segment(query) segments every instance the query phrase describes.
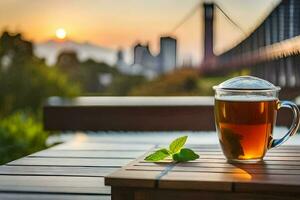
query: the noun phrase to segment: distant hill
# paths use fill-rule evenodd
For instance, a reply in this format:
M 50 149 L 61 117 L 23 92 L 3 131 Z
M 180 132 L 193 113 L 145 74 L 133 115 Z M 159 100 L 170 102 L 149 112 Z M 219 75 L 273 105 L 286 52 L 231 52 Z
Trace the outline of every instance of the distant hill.
M 48 40 L 48 41 L 40 43 L 35 43 L 34 48 L 34 52 L 36 56 L 41 58 L 45 58 L 48 65 L 52 65 L 56 63 L 57 56 L 61 51 L 66 50 L 72 50 L 77 52 L 78 58 L 82 61 L 91 58 L 99 62 L 104 62 L 110 65 L 114 65 L 116 62 L 116 52 L 115 50 L 103 47 L 93 44 L 87 42 L 83 43 L 76 42 L 71 40 L 61 41 L 52 40 Z

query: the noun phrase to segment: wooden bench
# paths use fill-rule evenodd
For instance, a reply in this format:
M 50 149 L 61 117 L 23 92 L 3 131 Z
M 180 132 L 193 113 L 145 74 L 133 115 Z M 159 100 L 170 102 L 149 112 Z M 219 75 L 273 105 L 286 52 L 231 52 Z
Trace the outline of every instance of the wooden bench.
M 50 99 L 44 107 L 44 125 L 47 130 L 62 131 L 77 130 L 86 131 L 112 131 L 170 131 L 179 130 L 200 131 L 215 130 L 214 117 L 213 109 L 214 109 L 214 97 L 79 97 L 72 100 L 67 100 L 59 98 Z M 292 116 L 289 109 L 280 109 L 278 115 L 277 126 L 289 126 L 292 120 Z

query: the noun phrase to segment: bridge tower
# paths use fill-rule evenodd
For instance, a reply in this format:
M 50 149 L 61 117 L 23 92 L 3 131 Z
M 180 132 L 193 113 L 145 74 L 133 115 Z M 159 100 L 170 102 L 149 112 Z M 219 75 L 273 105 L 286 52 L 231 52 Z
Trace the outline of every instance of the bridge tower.
M 206 62 L 210 60 L 214 57 L 213 46 L 213 30 L 214 12 L 214 4 L 212 3 L 205 3 L 203 4 L 204 10 L 204 57 L 203 61 Z

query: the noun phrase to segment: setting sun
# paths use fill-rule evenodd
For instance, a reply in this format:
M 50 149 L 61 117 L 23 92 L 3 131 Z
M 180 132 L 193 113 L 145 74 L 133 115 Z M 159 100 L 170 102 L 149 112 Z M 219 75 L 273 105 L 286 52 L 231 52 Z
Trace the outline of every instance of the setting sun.
M 56 37 L 59 39 L 65 39 L 67 34 L 65 30 L 66 29 L 60 28 L 56 30 Z

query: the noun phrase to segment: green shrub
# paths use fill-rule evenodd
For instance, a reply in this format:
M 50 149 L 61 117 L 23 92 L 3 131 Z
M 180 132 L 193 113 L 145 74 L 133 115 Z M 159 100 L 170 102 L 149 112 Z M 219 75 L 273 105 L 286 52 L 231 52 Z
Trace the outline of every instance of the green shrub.
M 0 117 L 4 117 L 16 111 L 25 109 L 31 112 L 38 112 L 41 108 L 44 101 L 50 96 L 56 96 L 71 97 L 79 95 L 80 90 L 76 83 L 71 83 L 64 74 L 53 68 L 50 68 L 45 65 L 44 64 L 33 59 L 22 63 L 22 65 L 13 65 L 5 71 L 0 71 Z
M 147 82 L 141 85 L 135 87 L 131 90 L 129 94 L 133 96 L 179 96 L 200 95 L 197 87 L 197 83 L 199 76 L 197 70 L 189 68 L 183 68 L 161 76 L 153 80 Z
M 34 117 L 23 112 L 17 112 L 10 115 L 5 118 L 0 120 L 0 165 L 32 153 L 40 150 L 46 148 L 46 141 L 48 133 L 43 130 L 42 124 L 37 121 Z

